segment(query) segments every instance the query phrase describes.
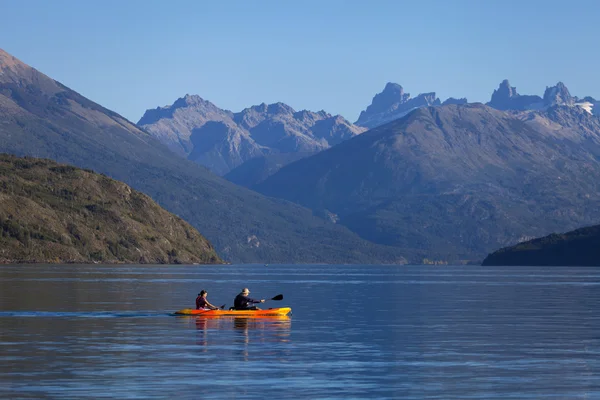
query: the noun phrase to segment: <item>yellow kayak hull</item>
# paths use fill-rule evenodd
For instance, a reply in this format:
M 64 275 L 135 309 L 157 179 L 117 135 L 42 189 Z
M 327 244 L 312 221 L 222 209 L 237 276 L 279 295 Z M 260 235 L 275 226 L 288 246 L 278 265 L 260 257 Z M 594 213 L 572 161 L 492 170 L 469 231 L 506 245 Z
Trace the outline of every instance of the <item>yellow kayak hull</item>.
M 231 316 L 256 317 L 277 317 L 289 315 L 291 312 L 291 308 L 287 307 L 283 307 L 281 308 L 273 308 L 261 310 L 207 310 L 185 309 L 180 310 L 175 312 L 175 315 L 204 316 L 208 317 Z

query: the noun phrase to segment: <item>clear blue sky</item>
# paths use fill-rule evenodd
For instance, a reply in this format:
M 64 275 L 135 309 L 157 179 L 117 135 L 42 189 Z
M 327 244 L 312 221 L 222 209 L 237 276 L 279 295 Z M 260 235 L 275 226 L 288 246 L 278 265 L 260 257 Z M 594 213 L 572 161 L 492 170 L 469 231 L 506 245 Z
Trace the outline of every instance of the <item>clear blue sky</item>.
M 574 95 L 600 97 L 600 61 L 599 40 L 600 2 L 457 0 L 431 1 L 223 1 L 159 1 L 143 0 L 101 1 L 58 0 L 54 1 L 0 0 L 0 47 L 69 87 L 136 122 L 146 109 L 169 104 L 186 93 L 197 94 L 223 108 L 237 111 L 254 104 L 282 101 L 296 109 L 323 110 L 354 120 L 388 81 L 399 83 L 412 95 L 434 90 L 442 100 L 450 96 L 485 102 L 502 79 L 508 78 L 521 94 L 543 94 L 544 88 L 562 80 Z

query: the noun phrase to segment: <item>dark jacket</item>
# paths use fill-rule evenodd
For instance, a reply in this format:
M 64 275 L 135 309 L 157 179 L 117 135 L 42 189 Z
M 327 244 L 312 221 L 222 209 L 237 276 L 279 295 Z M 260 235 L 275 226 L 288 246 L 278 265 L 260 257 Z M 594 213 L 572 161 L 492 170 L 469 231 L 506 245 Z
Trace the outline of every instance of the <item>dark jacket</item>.
M 256 300 L 244 295 L 241 293 L 239 294 L 238 294 L 234 300 L 234 308 L 237 309 L 246 309 L 251 307 L 251 304 L 258 303 L 260 303 L 260 300 Z

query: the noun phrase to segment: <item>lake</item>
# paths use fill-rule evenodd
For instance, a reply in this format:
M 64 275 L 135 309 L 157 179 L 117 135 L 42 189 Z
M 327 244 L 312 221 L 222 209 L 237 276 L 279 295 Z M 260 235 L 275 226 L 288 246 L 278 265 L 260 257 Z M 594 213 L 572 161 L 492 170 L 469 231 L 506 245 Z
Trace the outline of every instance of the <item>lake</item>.
M 600 268 L 562 268 L 450 266 L 265 265 L 181 266 L 106 266 L 15 265 L 0 267 L 0 398 L 128 398 L 347 399 L 351 398 L 404 399 L 600 399 Z M 206 288 L 210 303 L 231 305 L 236 294 L 246 285 L 254 298 L 269 298 L 283 293 L 284 300 L 266 302 L 262 307 L 292 306 L 292 317 L 262 319 L 177 317 L 170 314 L 181 308 L 193 308 L 196 294 Z

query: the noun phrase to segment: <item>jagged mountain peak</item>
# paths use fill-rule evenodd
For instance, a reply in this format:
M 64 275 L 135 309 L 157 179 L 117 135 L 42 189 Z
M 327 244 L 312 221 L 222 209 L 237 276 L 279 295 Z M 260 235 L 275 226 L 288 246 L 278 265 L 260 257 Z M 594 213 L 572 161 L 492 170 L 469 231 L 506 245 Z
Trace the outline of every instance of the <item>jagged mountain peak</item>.
M 204 99 L 198 95 L 192 95 L 186 94 L 186 95 L 176 100 L 173 104 L 146 110 L 146 111 L 142 117 L 138 122 L 139 126 L 149 125 L 157 122 L 163 119 L 172 118 L 177 111 L 190 109 L 189 113 L 208 114 L 214 113 L 219 114 L 228 114 L 229 112 L 221 109 L 209 101 Z
M 246 108 L 240 112 L 235 115 L 241 115 L 251 113 L 270 114 L 268 115 L 281 114 L 292 114 L 296 111 L 290 106 L 282 102 L 278 102 L 270 104 L 264 103 Z
M 504 98 L 510 98 L 519 96 L 516 87 L 512 87 L 508 79 L 504 79 L 500 84 L 497 90 L 496 89 L 492 95 L 492 100 L 493 102 L 495 97 Z
M 416 98 L 411 98 L 410 94 L 405 92 L 403 87 L 399 84 L 388 82 L 381 93 L 376 94 L 373 99 L 371 104 L 362 112 L 355 124 L 361 126 L 368 128 L 373 128 L 402 117 L 416 108 L 434 105 L 441 105 L 441 102 L 436 97 L 435 92 L 421 93 Z
M 576 100 L 570 93 L 566 86 L 563 82 L 559 82 L 554 86 L 546 88 L 543 99 L 546 106 L 559 105 L 574 105 Z
M 443 105 L 448 105 L 452 104 L 457 105 L 463 105 L 468 103 L 468 102 L 467 98 L 459 98 L 449 97 L 449 98 L 445 100 L 442 104 Z
M 381 93 L 375 95 L 370 106 L 367 107 L 367 111 L 372 111 L 382 110 L 385 108 L 392 106 L 396 103 L 404 103 L 410 99 L 410 93 L 405 93 L 404 88 L 400 85 L 392 82 L 388 82 L 384 89 Z
M 383 92 L 381 93 L 396 93 L 400 95 L 400 96 L 404 95 L 404 88 L 399 84 L 391 82 L 388 82 L 384 88 Z
M 509 79 L 504 79 L 499 85 L 498 89 L 494 90 L 490 102 L 486 103 L 489 106 L 499 110 L 506 110 L 513 109 L 517 110 L 538 109 L 542 107 L 542 98 L 538 96 L 521 95 L 517 92 L 517 88 L 510 85 Z
M 190 106 L 198 105 L 213 104 L 208 101 L 204 100 L 203 98 L 198 95 L 193 95 L 187 94 L 183 97 L 178 99 L 174 102 L 172 106 L 166 106 L 172 108 L 180 108 Z
M 268 107 L 267 112 L 270 114 L 283 114 L 281 113 L 290 114 L 294 114 L 295 110 L 290 106 L 286 104 L 281 102 L 276 102 L 278 103 L 270 104 Z

